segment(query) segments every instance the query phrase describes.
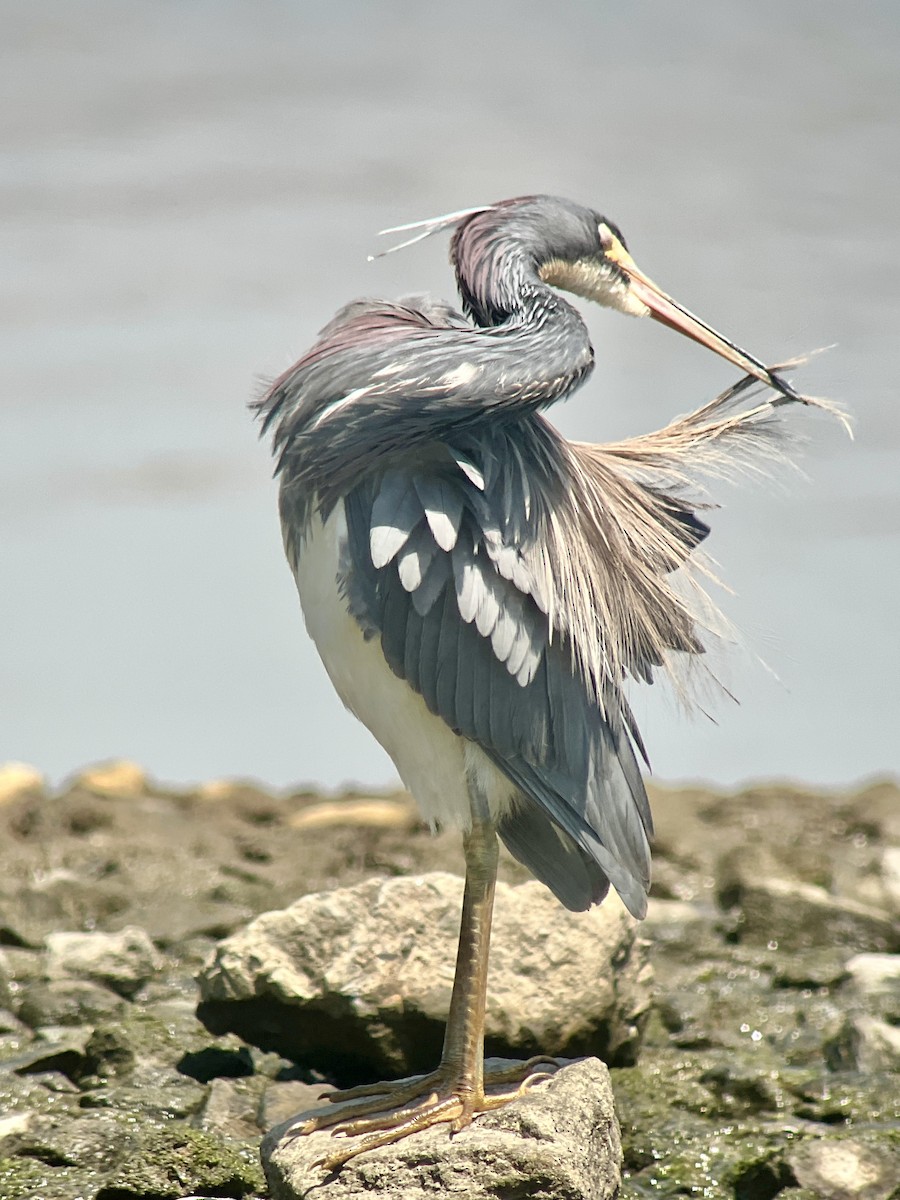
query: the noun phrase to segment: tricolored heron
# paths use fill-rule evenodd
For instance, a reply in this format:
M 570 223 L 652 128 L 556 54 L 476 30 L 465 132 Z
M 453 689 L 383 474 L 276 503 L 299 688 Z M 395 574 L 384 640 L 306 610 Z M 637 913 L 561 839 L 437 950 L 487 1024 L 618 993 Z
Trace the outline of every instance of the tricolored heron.
M 489 938 L 499 838 L 572 911 L 601 902 L 611 883 L 635 918 L 644 916 L 649 885 L 651 816 L 637 757 L 644 749 L 623 689 L 628 678 L 646 680 L 702 653 L 707 610 L 677 582 L 697 563 L 696 549 L 709 531 L 686 490 L 697 467 L 717 469 L 772 434 L 774 406 L 802 398 L 784 379 L 676 303 L 637 268 L 616 225 L 591 209 L 550 196 L 529 196 L 422 223 L 423 235 L 454 226 L 451 254 L 465 314 L 426 298 L 354 301 L 339 312 L 304 356 L 275 382 L 258 404 L 264 430 L 273 430 L 285 551 L 299 590 L 305 622 L 339 697 L 383 745 L 428 822 L 462 830 L 466 877 L 458 956 L 442 1059 L 435 1072 L 418 1080 L 368 1086 L 332 1095 L 352 1102 L 303 1130 L 332 1125 L 350 1138 L 322 1162 L 332 1170 L 356 1154 L 444 1120 L 455 1130 L 520 1093 L 534 1063 L 490 1081 L 506 1089 L 485 1090 L 483 1036 Z M 607 446 L 566 441 L 543 412 L 583 383 L 594 366 L 594 352 L 581 316 L 555 289 L 567 291 L 633 316 L 650 315 L 726 358 L 746 376 L 725 395 L 656 433 Z M 753 408 L 734 403 L 758 380 L 775 394 Z

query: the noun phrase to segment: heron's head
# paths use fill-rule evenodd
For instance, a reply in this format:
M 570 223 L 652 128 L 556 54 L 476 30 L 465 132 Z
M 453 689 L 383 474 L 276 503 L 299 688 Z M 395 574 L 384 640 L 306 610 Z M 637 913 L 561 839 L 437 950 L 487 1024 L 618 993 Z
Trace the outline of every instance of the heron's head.
M 535 275 L 545 283 L 632 316 L 650 316 L 711 350 L 790 399 L 801 399 L 794 389 L 761 362 L 723 336 L 668 295 L 639 268 L 629 252 L 622 233 L 612 221 L 596 211 L 558 197 L 532 195 L 494 205 L 466 218 L 457 228 L 452 253 L 464 298 L 477 316 L 479 306 L 489 314 L 493 298 L 498 296 L 501 313 L 505 294 L 514 295 L 517 271 Z

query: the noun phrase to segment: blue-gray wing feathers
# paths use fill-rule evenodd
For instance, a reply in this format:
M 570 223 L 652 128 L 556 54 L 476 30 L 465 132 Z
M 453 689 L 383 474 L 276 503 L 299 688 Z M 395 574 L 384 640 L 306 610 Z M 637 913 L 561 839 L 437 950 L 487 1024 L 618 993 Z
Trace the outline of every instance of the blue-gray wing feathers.
M 515 483 L 527 470 L 491 474 L 490 466 L 461 451 L 393 467 L 379 476 L 366 478 L 346 495 L 347 539 L 340 583 L 350 610 L 368 634 L 379 637 L 387 662 L 455 732 L 479 745 L 518 790 L 521 797 L 501 821 L 499 833 L 511 851 L 571 909 L 583 909 L 603 898 L 611 881 L 633 914 L 644 915 L 649 877 L 649 806 L 629 734 L 630 715 L 612 682 L 601 706 L 580 676 L 565 638 L 550 628 L 548 588 L 514 538 L 522 534 L 532 500 L 525 483 Z

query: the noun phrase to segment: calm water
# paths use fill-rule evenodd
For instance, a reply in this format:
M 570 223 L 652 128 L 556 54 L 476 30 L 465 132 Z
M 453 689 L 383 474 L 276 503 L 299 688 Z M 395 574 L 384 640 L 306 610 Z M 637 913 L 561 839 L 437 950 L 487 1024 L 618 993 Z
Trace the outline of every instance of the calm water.
M 0 3 L 0 307 L 0 757 L 30 760 L 55 777 L 100 756 L 132 756 L 171 781 L 244 773 L 273 782 L 388 782 L 392 766 L 337 702 L 306 638 L 280 546 L 269 461 L 244 408 L 261 375 L 275 375 L 299 354 L 338 305 L 359 293 L 452 292 L 444 242 L 367 264 L 379 227 L 528 191 L 555 191 L 597 206 L 623 227 L 638 261 L 672 293 L 769 362 L 837 342 L 802 373 L 803 389 L 843 399 L 857 414 L 857 442 L 805 410 L 791 416 L 808 438 L 803 479 L 722 490 L 712 549 L 737 594 L 726 606 L 770 671 L 748 654 L 735 657 L 727 679 L 743 703 L 716 707 L 717 722 L 682 720 L 650 690 L 637 703 L 658 776 L 732 781 L 779 774 L 832 784 L 900 766 L 900 663 L 898 657 L 900 218 L 900 8 L 894 3 L 638 3 L 387 3 L 65 2 Z M 589 316 L 600 364 L 589 386 L 555 414 L 567 434 L 598 440 L 658 426 L 732 381 L 729 367 L 661 328 L 598 311 Z

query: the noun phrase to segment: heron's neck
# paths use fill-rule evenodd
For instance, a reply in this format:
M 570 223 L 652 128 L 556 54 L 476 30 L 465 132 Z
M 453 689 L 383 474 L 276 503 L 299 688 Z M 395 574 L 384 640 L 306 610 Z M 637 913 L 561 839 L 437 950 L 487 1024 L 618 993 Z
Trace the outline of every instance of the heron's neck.
M 274 384 L 258 406 L 267 427 L 273 426 L 280 467 L 290 486 L 333 500 L 372 470 L 382 470 L 392 459 L 453 436 L 455 432 L 498 420 L 523 420 L 564 397 L 585 380 L 593 366 L 593 351 L 587 330 L 578 312 L 521 260 L 503 274 L 504 288 L 498 291 L 489 272 L 482 280 L 487 291 L 460 290 L 478 328 L 438 323 L 406 306 L 369 300 L 343 311 L 311 351 Z
M 485 223 L 473 223 L 460 230 L 453 242 L 451 254 L 464 307 L 476 325 L 497 342 L 498 365 L 505 380 L 515 380 L 514 389 L 532 395 L 536 404 L 551 403 L 579 385 L 592 370 L 594 358 L 588 332 L 579 313 L 540 277 L 540 261 L 525 239 L 510 237 L 508 230 Z M 546 392 L 543 400 L 537 397 L 538 390 Z

